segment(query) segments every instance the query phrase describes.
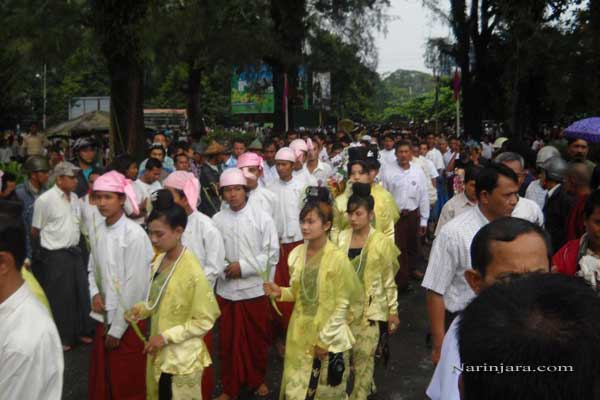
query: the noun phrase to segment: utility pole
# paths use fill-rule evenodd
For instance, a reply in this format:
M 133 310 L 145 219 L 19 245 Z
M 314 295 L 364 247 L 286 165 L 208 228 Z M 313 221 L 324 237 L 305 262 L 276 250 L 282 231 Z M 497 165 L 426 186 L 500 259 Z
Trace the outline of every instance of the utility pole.
M 46 119 L 47 97 L 47 67 L 46 63 L 44 63 L 43 70 L 43 112 L 42 127 L 45 132 L 46 129 Z

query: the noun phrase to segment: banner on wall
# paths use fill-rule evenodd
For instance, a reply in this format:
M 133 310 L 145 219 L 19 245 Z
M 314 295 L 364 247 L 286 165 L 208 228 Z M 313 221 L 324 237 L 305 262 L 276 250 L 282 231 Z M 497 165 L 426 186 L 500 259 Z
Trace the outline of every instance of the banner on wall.
M 315 72 L 313 75 L 313 91 L 313 107 L 324 110 L 330 110 L 331 106 L 331 72 Z
M 259 66 L 249 65 L 235 67 L 232 74 L 231 91 L 231 104 L 232 114 L 265 114 L 274 112 L 274 102 L 273 75 L 270 67 L 264 63 Z

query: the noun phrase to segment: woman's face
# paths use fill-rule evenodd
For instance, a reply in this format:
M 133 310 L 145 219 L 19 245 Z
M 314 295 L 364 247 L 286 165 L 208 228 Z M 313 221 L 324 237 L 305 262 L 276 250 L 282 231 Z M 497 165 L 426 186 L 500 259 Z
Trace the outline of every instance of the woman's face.
M 326 235 L 329 228 L 330 228 L 331 224 L 329 223 L 324 224 L 317 212 L 314 209 L 307 213 L 303 220 L 301 220 L 301 228 L 304 240 L 317 240 L 321 238 Z
M 369 225 L 372 218 L 372 212 L 369 212 L 364 206 L 360 206 L 352 211 L 348 212 L 348 219 L 353 230 L 356 231 L 362 230 L 364 228 Z
M 358 182 L 361 183 L 369 183 L 369 176 L 368 172 L 364 169 L 362 165 L 358 164 L 355 164 L 351 166 L 350 177 L 349 175 L 349 180 L 354 183 Z
M 148 229 L 151 242 L 152 242 L 153 246 L 157 248 L 159 252 L 166 252 L 176 247 L 180 241 L 183 231 L 182 227 L 173 228 L 167 224 L 164 218 L 159 218 L 150 222 Z

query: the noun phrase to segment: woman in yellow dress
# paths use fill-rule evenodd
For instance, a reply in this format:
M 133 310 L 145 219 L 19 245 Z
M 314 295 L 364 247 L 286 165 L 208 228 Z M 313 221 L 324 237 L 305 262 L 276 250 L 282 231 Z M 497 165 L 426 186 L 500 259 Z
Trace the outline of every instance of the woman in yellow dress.
M 363 400 L 376 391 L 373 377 L 375 353 L 380 339 L 380 324 L 386 324 L 388 333 L 394 333 L 399 326 L 397 292 L 397 288 L 394 278 L 399 267 L 398 260 L 399 251 L 393 240 L 371 226 L 371 222 L 374 216 L 374 199 L 370 194 L 371 188 L 369 184 L 354 183 L 352 196 L 348 200 L 347 209 L 348 217 L 351 227 L 341 232 L 338 238 L 338 247 L 347 253 L 362 285 L 365 301 L 361 320 L 355 321 L 351 327 L 356 339 L 352 352 L 355 376 L 351 399 Z
M 211 358 L 204 343 L 203 338 L 212 328 L 220 313 L 215 297 L 206 277 L 197 259 L 192 252 L 182 245 L 181 240 L 187 221 L 187 213 L 174 202 L 172 194 L 168 190 L 164 189 L 157 192 L 148 221 L 149 232 L 152 243 L 160 252 L 152 266 L 152 281 L 146 301 L 138 303 L 130 309 L 125 317 L 134 321 L 151 317 L 151 333 L 144 351 L 148 354 L 147 373 L 147 398 L 163 400 L 167 399 L 202 399 L 201 388 L 201 379 L 204 368 L 211 364 Z
M 357 275 L 353 270 L 346 255 L 327 239 L 332 222 L 332 208 L 329 201 L 329 192 L 324 188 L 309 188 L 307 201 L 300 214 L 301 228 L 305 242 L 290 253 L 289 262 L 291 274 L 290 287 L 280 287 L 270 282 L 264 284 L 265 292 L 280 301 L 295 301 L 286 340 L 285 362 L 280 395 L 280 399 L 291 400 L 320 399 L 346 399 L 346 385 L 348 374 L 348 354 L 355 340 L 349 326 L 353 318 L 359 319 L 361 316 L 353 316 L 352 309 L 362 309 L 362 293 Z
M 337 243 L 340 232 L 350 227 L 346 212 L 348 201 L 352 193 L 352 188 L 355 183 L 368 183 L 371 187 L 371 194 L 375 201 L 373 226 L 388 237 L 394 240 L 394 227 L 400 216 L 397 206 L 391 194 L 382 186 L 375 182 L 379 167 L 379 162 L 372 157 L 368 157 L 371 150 L 365 147 L 355 147 L 349 149 L 348 173 L 348 181 L 344 192 L 335 198 L 334 207 L 334 218 L 331 233 L 331 240 Z

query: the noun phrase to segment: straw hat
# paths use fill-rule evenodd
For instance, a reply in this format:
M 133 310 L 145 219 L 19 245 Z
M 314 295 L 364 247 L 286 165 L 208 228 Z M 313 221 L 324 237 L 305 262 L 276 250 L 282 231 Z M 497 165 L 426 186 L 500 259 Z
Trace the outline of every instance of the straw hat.
M 203 155 L 215 155 L 223 153 L 225 151 L 225 147 L 216 141 L 214 140 L 209 143 L 209 144 L 204 150 Z

